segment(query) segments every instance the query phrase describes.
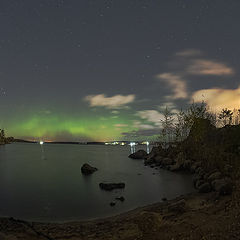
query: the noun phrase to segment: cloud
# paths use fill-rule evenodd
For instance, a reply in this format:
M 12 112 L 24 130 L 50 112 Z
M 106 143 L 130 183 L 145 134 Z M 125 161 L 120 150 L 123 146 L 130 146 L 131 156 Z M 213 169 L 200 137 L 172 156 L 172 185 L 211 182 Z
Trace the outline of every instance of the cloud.
M 105 107 L 111 109 L 115 109 L 122 108 L 126 107 L 127 104 L 133 102 L 135 99 L 135 95 L 132 95 L 134 94 L 123 96 L 125 95 L 116 95 L 111 97 L 107 97 L 103 94 L 100 94 L 96 95 L 89 95 L 84 98 L 85 101 L 89 102 L 89 103 L 91 107 Z
M 197 49 L 186 49 L 182 51 L 176 53 L 176 56 L 187 57 L 194 57 L 202 55 L 202 51 L 201 51 Z
M 195 102 L 200 102 L 203 100 L 212 108 L 217 111 L 219 111 L 224 108 L 234 109 L 235 108 L 239 109 L 240 107 L 240 86 L 236 89 L 220 89 L 222 88 L 205 89 L 199 90 L 193 93 L 192 97 Z
M 128 125 L 126 124 L 115 124 L 114 126 L 119 128 L 124 127 L 128 127 Z
M 164 111 L 166 107 L 170 110 L 173 110 L 177 108 L 176 104 L 172 102 L 164 102 L 160 105 L 162 106 L 157 107 L 162 111 Z
M 170 73 L 162 73 L 157 76 L 160 80 L 166 82 L 169 86 L 173 93 L 172 95 L 168 96 L 168 98 L 173 99 L 185 99 L 188 97 L 186 81 L 182 80 L 180 76 Z
M 110 112 L 113 114 L 118 114 L 120 112 L 116 110 L 114 110 Z
M 142 129 L 140 130 L 128 132 L 123 132 L 122 135 L 128 139 L 135 138 L 143 136 L 149 137 L 147 136 L 151 137 L 155 135 L 159 135 L 160 131 L 159 129 Z
M 155 129 L 155 126 L 148 124 L 144 124 L 139 121 L 134 121 L 133 126 L 135 128 L 144 130 Z
M 149 122 L 154 123 L 155 126 L 159 126 L 161 125 L 161 121 L 159 120 L 163 119 L 163 114 L 162 114 L 159 112 L 155 110 L 142 110 L 144 111 L 139 111 L 135 114 L 138 116 L 143 119 L 147 120 Z
M 234 72 L 234 70 L 226 65 L 222 63 L 220 63 L 216 61 L 200 59 L 195 59 L 194 61 L 193 59 L 189 66 L 187 66 L 187 70 L 186 68 L 187 73 L 195 75 L 214 75 L 218 76 L 225 75 L 232 75 Z

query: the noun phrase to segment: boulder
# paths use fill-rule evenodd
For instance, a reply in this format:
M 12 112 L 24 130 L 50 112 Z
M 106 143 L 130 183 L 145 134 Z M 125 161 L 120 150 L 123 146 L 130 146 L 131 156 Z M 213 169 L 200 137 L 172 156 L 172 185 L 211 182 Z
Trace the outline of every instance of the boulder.
M 170 158 L 163 158 L 161 162 L 161 163 L 163 166 L 172 165 L 173 164 L 173 160 Z
M 136 151 L 136 152 L 129 155 L 128 157 L 134 159 L 143 159 L 147 158 L 148 155 L 146 151 L 143 150 L 140 150 Z
M 183 164 L 183 169 L 186 170 L 190 170 L 191 168 L 192 162 L 189 160 L 185 160 Z
M 212 182 L 213 181 L 221 178 L 221 173 L 219 172 L 215 172 L 211 174 L 210 174 L 208 178 L 207 178 L 209 182 Z
M 155 163 L 155 160 L 152 158 L 148 158 L 144 160 L 144 164 L 146 165 L 150 165 Z
M 206 193 L 211 192 L 212 188 L 211 190 L 211 185 L 207 182 L 204 183 L 199 186 L 198 185 L 198 189 L 199 193 Z
M 148 156 L 148 157 L 153 158 L 158 155 L 159 156 L 165 156 L 166 154 L 166 150 L 164 149 L 160 146 L 155 146 L 157 147 L 152 147 L 152 149 Z
M 195 188 L 196 186 L 198 181 L 203 179 L 202 178 L 202 177 L 197 174 L 195 174 L 193 178 L 193 184 Z
M 212 182 L 212 186 L 215 191 L 219 192 L 220 195 L 228 195 L 232 193 L 233 185 L 231 180 L 229 179 L 217 179 Z
M 98 170 L 97 168 L 93 167 L 86 163 L 82 165 L 81 170 L 82 174 L 87 175 L 89 175 L 93 173 Z
M 100 183 L 99 186 L 100 188 L 107 191 L 111 191 L 115 189 L 121 189 L 125 188 L 125 183 Z
M 181 170 L 179 165 L 177 164 L 173 164 L 175 165 L 170 165 L 168 169 L 168 170 L 173 171 L 177 171 Z
M 178 201 L 174 203 L 173 203 L 168 206 L 168 211 L 173 212 L 179 213 L 183 213 L 185 210 L 186 203 L 184 199 Z
M 200 186 L 205 183 L 205 181 L 201 179 L 200 179 L 196 181 L 195 185 L 194 185 L 196 189 L 199 189 Z
M 197 171 L 195 170 L 201 166 L 201 162 L 200 161 L 196 161 L 198 162 L 193 163 L 190 170 L 191 170 L 192 174 L 193 173 Z
M 163 159 L 163 157 L 159 155 L 156 155 L 154 158 L 155 163 L 157 164 L 161 164 L 161 163 Z

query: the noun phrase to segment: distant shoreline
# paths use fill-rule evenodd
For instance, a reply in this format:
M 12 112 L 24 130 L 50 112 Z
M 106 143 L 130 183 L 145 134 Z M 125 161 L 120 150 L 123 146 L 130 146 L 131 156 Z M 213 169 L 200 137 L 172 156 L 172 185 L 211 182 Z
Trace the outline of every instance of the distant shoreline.
M 85 145 L 106 145 L 105 142 L 82 142 L 66 141 L 47 141 L 43 143 L 46 144 L 68 144 Z M 30 143 L 39 144 L 39 141 L 34 141 L 19 139 L 14 139 L 13 143 Z M 117 141 L 117 142 L 126 144 L 122 146 L 128 145 L 132 142 L 130 141 Z M 143 142 L 141 141 L 136 141 L 134 142 L 138 144 L 136 145 L 146 145 L 141 143 Z M 113 146 L 115 145 L 108 144 L 108 146 Z M 116 145 L 114 146 L 120 146 L 120 144 Z M 154 145 L 152 142 L 150 145 Z

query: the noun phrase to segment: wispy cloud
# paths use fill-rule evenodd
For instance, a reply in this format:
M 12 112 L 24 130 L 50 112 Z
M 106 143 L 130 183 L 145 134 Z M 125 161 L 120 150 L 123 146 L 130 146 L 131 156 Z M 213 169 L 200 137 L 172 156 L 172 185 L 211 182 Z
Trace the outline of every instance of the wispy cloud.
M 134 121 L 133 123 L 133 127 L 139 129 L 143 129 L 141 130 L 146 129 L 144 130 L 150 129 L 154 129 L 155 127 L 155 126 L 148 124 L 143 124 L 142 122 L 138 121 Z
M 216 61 L 201 59 L 194 59 L 196 60 L 192 60 L 190 64 L 186 69 L 187 73 L 195 75 L 214 75 L 218 76 L 225 75 L 232 75 L 234 72 L 234 70 L 230 67 L 222 63 Z
M 114 126 L 119 128 L 124 127 L 128 127 L 128 125 L 126 124 L 115 124 Z
M 185 49 L 185 50 L 177 52 L 176 55 L 176 56 L 185 57 L 192 57 L 201 56 L 203 54 L 202 51 L 201 51 L 197 49 Z
M 160 80 L 164 82 L 168 85 L 170 89 L 173 93 L 172 95 L 168 96 L 171 99 L 185 99 L 188 97 L 186 81 L 185 81 L 179 76 L 175 74 L 169 73 L 162 73 L 157 76 Z
M 115 110 L 111 111 L 112 114 L 119 114 L 119 111 Z
M 85 101 L 89 102 L 90 106 L 93 107 L 105 107 L 111 109 L 117 109 L 126 107 L 127 104 L 131 103 L 135 100 L 135 96 L 134 94 L 123 96 L 125 95 L 116 95 L 111 97 L 107 97 L 103 94 L 100 94 L 96 95 L 89 95 L 84 98 Z
M 123 132 L 122 134 L 125 138 L 129 140 L 129 139 L 143 137 L 152 137 L 158 135 L 159 135 L 159 129 L 155 129 L 157 128 L 153 129 L 142 129 L 135 131 L 127 132 Z
M 148 121 L 149 122 L 154 123 L 155 126 L 159 126 L 161 125 L 161 121 L 159 120 L 163 119 L 163 114 L 155 110 L 142 110 L 144 111 L 139 111 L 135 114 L 139 117 L 143 119 Z
M 201 102 L 203 99 L 209 106 L 217 111 L 219 111 L 224 108 L 234 109 L 235 108 L 239 109 L 240 107 L 240 86 L 236 89 L 220 89 L 222 88 L 205 89 L 199 90 L 193 93 L 192 97 L 195 102 Z

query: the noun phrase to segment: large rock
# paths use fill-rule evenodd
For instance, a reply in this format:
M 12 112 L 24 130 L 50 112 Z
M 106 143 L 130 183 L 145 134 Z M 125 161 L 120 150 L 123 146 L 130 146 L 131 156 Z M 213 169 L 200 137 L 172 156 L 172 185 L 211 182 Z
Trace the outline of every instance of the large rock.
M 196 173 L 193 177 L 193 184 L 195 188 L 196 186 L 198 181 L 203 179 L 202 178 L 202 177 L 197 174 Z
M 219 192 L 220 195 L 228 195 L 232 193 L 233 185 L 232 181 L 229 179 L 217 179 L 212 182 L 212 186 L 215 191 Z
M 200 179 L 196 181 L 195 185 L 194 185 L 196 189 L 199 189 L 201 185 L 202 185 L 206 182 L 202 179 Z
M 155 155 L 155 156 L 150 158 L 149 156 L 144 160 L 144 164 L 146 165 L 157 164 L 155 165 L 160 166 L 162 162 L 163 158 L 163 157 L 159 155 Z
M 147 158 L 148 155 L 146 151 L 142 150 L 138 150 L 138 151 L 129 155 L 129 158 L 136 159 L 143 159 Z
M 121 189 L 125 188 L 125 183 L 100 183 L 99 186 L 100 188 L 107 191 L 111 191 L 115 189 Z
M 173 171 L 177 171 L 181 170 L 180 166 L 177 164 L 173 164 L 175 165 L 170 165 L 168 169 L 168 170 Z
M 193 163 L 190 170 L 191 170 L 192 173 L 195 173 L 197 169 L 201 166 L 201 162 L 200 161 L 196 161 L 198 162 Z
M 198 187 L 198 191 L 201 193 L 206 193 L 211 192 L 212 188 L 211 190 L 211 185 L 207 182 L 204 183 L 199 186 Z
M 192 163 L 191 160 L 185 160 L 183 164 L 183 169 L 186 170 L 190 170 L 191 168 Z
M 86 175 L 90 175 L 91 174 L 98 170 L 97 168 L 93 167 L 86 163 L 81 167 L 81 170 L 82 174 Z
M 150 165 L 155 163 L 155 160 L 152 158 L 148 158 L 144 160 L 144 164 L 146 165 Z
M 211 182 L 213 181 L 221 178 L 221 173 L 219 172 L 215 172 L 211 174 L 210 174 L 208 178 L 208 181 Z
M 163 157 L 159 155 L 156 155 L 154 158 L 155 163 L 157 164 L 161 164 L 161 163 L 163 159 Z
M 170 158 L 163 158 L 161 162 L 162 165 L 165 166 L 172 165 L 173 164 L 173 160 Z

